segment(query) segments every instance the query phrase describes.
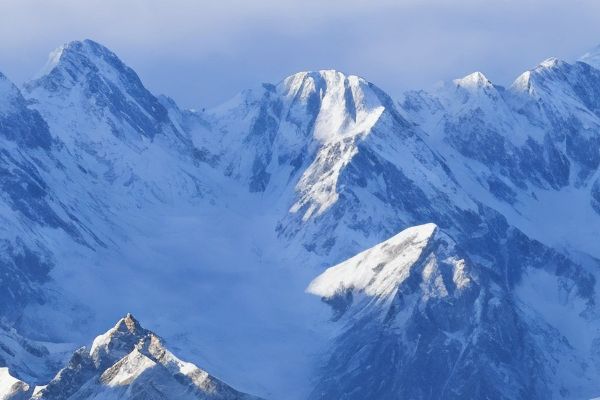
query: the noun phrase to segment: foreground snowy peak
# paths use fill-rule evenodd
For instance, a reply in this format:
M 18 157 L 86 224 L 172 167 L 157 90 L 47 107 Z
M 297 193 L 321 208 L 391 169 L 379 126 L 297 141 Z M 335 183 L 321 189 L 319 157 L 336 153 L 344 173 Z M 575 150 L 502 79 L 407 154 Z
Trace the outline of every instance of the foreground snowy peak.
M 116 325 L 104 334 L 95 338 L 90 349 L 89 353 L 97 367 L 102 368 L 113 364 L 130 352 L 135 345 L 146 336 L 151 335 L 151 333 L 141 327 L 139 323 L 131 314 L 127 314 L 125 317 L 118 321 Z
M 258 399 L 252 396 L 238 392 L 194 365 L 180 360 L 165 348 L 161 338 L 142 327 L 129 313 L 106 333 L 97 337 L 89 350 L 82 348 L 75 353 L 67 366 L 61 370 L 48 385 L 36 389 L 32 399 L 180 399 L 225 400 Z

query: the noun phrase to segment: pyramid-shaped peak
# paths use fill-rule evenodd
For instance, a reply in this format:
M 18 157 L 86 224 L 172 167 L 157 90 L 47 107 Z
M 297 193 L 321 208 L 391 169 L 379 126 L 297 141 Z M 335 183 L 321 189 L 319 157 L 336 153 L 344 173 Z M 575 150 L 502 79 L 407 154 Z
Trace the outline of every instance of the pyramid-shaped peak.
M 143 328 L 137 320 L 129 312 L 125 317 L 121 318 L 113 327 L 103 334 L 96 337 L 93 342 L 89 354 L 99 363 L 104 362 L 103 360 L 107 358 L 111 360 L 122 357 L 126 353 L 130 352 L 142 339 L 153 333 Z
M 339 295 L 340 290 L 349 290 L 362 292 L 369 296 L 378 297 L 386 297 L 395 291 L 400 283 L 408 277 L 410 268 L 420 259 L 422 255 L 438 235 L 439 229 L 434 222 L 422 225 L 410 227 L 381 243 L 337 265 L 330 268 L 311 282 L 307 290 L 310 293 L 326 298 L 331 298 Z
M 26 97 L 34 100 L 43 114 L 63 118 L 65 126 L 72 126 L 73 130 L 60 130 L 60 134 L 72 140 L 69 135 L 79 135 L 88 130 L 79 128 L 80 121 L 85 120 L 79 114 L 83 112 L 103 126 L 109 126 L 111 133 L 123 138 L 138 139 L 141 135 L 152 139 L 158 134 L 165 132 L 165 128 L 171 129 L 168 112 L 160 102 L 143 84 L 136 72 L 117 57 L 111 50 L 92 40 L 88 40 L 68 42 L 50 54 L 49 60 L 39 77 L 25 84 L 24 91 Z M 78 107 L 76 112 L 61 105 L 68 98 L 77 100 L 73 105 Z
M 73 41 L 65 43 L 54 50 L 49 54 L 47 63 L 37 75 L 36 79 L 41 78 L 49 74 L 56 68 L 64 64 L 75 64 L 81 66 L 81 64 L 88 64 L 89 67 L 95 65 L 94 60 L 98 60 L 103 59 L 113 64 L 117 64 L 122 68 L 124 65 L 114 52 L 101 44 L 90 39 L 86 39 L 82 41 Z
M 37 399 L 74 398 L 158 399 L 174 398 L 189 399 L 204 399 L 259 400 L 255 397 L 238 391 L 191 363 L 180 360 L 165 347 L 159 337 L 141 327 L 138 321 L 129 313 L 122 318 L 106 333 L 97 337 L 88 355 L 84 347 L 75 353 L 66 367 L 60 370 L 48 385 L 38 387 L 38 393 L 33 397 Z
M 453 81 L 456 86 L 458 86 L 469 89 L 473 89 L 489 87 L 493 86 L 492 82 L 482 73 L 477 71 L 470 74 L 464 77 Z
M 127 313 L 123 318 L 119 320 L 115 326 L 118 330 L 123 331 L 127 331 L 134 334 L 143 330 L 139 322 L 135 319 L 131 313 Z

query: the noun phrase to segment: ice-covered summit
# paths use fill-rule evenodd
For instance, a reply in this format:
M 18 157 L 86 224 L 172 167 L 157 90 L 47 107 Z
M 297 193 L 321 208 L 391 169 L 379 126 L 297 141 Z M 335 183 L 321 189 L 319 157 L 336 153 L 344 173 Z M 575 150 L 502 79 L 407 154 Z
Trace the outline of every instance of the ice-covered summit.
M 322 141 L 336 140 L 341 135 L 354 135 L 366 131 L 377 119 L 383 108 L 382 100 L 377 94 L 372 85 L 364 79 L 354 75 L 347 75 L 334 70 L 320 70 L 322 71 L 301 72 L 285 78 L 277 87 L 284 97 L 288 100 L 290 109 L 295 111 L 300 107 L 305 109 L 309 113 L 317 111 L 319 115 L 315 115 L 314 124 L 315 137 Z

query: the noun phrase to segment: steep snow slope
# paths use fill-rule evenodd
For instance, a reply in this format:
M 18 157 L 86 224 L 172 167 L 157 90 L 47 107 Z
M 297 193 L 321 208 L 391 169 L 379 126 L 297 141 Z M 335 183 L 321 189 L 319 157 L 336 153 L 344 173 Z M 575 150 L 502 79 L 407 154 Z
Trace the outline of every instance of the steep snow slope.
M 516 399 L 586 398 L 600 391 L 595 379 L 598 370 L 588 367 L 594 357 L 589 348 L 573 348 L 586 334 L 580 331 L 573 336 L 569 325 L 574 322 L 588 331 L 597 331 L 598 320 L 591 315 L 596 299 L 566 289 L 575 282 L 549 263 L 523 263 L 517 267 L 524 276 L 518 285 L 517 298 L 511 294 L 512 288 L 505 286 L 494 265 L 471 260 L 456 242 L 432 224 L 410 228 L 368 250 L 326 270 L 309 285 L 308 292 L 319 296 L 332 307 L 341 329 L 320 372 L 320 378 L 310 398 L 318 399 L 341 398 L 345 399 L 438 398 L 450 399 L 477 398 Z M 566 321 L 551 317 L 551 311 L 544 308 L 549 304 L 563 304 L 562 316 L 570 307 L 574 319 Z M 545 276 L 543 285 L 537 280 Z
M 45 179 L 50 174 L 57 180 L 66 179 L 68 174 L 64 165 L 54 156 L 54 152 L 59 150 L 59 145 L 53 140 L 46 123 L 37 112 L 28 108 L 26 101 L 16 87 L 0 74 L 0 226 L 0 247 L 2 251 L 0 257 L 0 315 L 13 322 L 20 314 L 24 305 L 31 302 L 44 303 L 45 297 L 39 286 L 48 281 L 48 273 L 55 261 L 50 250 L 52 243 L 47 234 L 51 232 L 67 237 L 71 242 L 82 244 L 94 239 L 74 214 L 71 204 L 62 202 L 60 196 L 60 187 Z

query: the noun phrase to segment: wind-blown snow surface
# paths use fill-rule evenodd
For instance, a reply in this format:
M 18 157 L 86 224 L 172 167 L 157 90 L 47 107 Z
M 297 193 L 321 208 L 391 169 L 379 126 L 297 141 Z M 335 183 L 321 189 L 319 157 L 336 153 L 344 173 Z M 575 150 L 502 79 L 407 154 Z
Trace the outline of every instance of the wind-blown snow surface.
M 240 391 L 268 398 L 353 398 L 359 375 L 366 391 L 375 381 L 382 396 L 400 392 L 425 399 L 431 371 L 448 375 L 435 392 L 462 398 L 569 398 L 600 393 L 600 386 L 589 376 L 597 376 L 599 332 L 597 325 L 597 230 L 600 205 L 597 105 L 600 72 L 587 64 L 549 60 L 520 77 L 509 90 L 494 85 L 480 72 L 450 83 L 438 94 L 410 93 L 399 108 L 381 89 L 364 79 L 334 71 L 300 72 L 275 85 L 265 84 L 243 92 L 222 106 L 200 113 L 179 109 L 171 98 L 150 94 L 134 71 L 107 48 L 89 40 L 69 43 L 54 52 L 44 73 L 20 89 L 0 78 L 0 165 L 2 240 L 0 311 L 10 332 L 0 338 L 0 364 L 29 384 L 47 384 L 72 345 L 90 342 L 96 333 L 129 310 L 165 337 L 170 349 Z M 335 267 L 310 286 L 316 297 L 304 290 L 324 268 L 350 258 L 342 267 Z M 371 269 L 355 266 L 354 254 L 376 245 L 360 257 Z M 396 235 L 409 226 L 425 224 L 413 244 L 411 230 Z M 410 292 L 410 303 L 397 304 L 398 288 Z M 416 343 L 428 343 L 406 359 L 405 347 Z M 358 364 L 344 363 L 367 343 Z M 408 393 L 400 382 L 407 377 L 419 383 Z M 412 261 L 425 254 L 437 261 L 432 265 Z M 571 200 L 577 203 L 577 215 L 562 210 Z M 364 358 L 384 368 L 361 369 Z M 387 254 L 388 239 L 404 244 Z M 334 322 L 321 297 L 334 307 Z M 371 339 L 385 336 L 382 348 Z M 431 252 L 428 243 L 445 243 Z M 396 260 L 380 267 L 379 258 Z M 342 358 L 328 357 L 334 349 Z

